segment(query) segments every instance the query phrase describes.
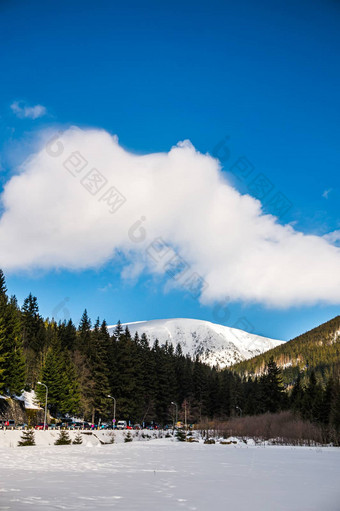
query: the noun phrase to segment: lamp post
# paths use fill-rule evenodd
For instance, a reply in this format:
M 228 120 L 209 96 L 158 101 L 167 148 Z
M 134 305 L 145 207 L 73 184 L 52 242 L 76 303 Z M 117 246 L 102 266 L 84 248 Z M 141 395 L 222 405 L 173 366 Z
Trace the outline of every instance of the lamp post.
M 238 410 L 239 410 L 241 418 L 242 416 L 242 409 L 238 406 L 234 407 Z
M 47 412 L 47 408 L 48 390 L 48 386 L 43 383 L 39 381 L 36 383 L 43 386 L 46 388 L 45 406 L 44 421 L 44 431 L 46 428 Z
M 170 403 L 175 406 L 176 412 L 176 419 L 175 421 L 177 425 L 178 417 L 178 407 L 177 403 L 173 402 Z
M 110 395 L 106 396 L 114 401 L 113 422 L 112 420 L 113 426 L 113 428 L 115 424 L 116 408 L 116 399 Z

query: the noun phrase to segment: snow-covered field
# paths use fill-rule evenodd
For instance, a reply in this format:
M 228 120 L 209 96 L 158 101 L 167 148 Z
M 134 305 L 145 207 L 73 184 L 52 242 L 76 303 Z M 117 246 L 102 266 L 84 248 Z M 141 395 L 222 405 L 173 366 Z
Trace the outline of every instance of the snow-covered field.
M 180 443 L 171 439 L 158 439 L 146 442 L 118 443 L 111 445 L 40 446 L 16 448 L 0 447 L 0 511 L 11 510 L 18 511 L 30 509 L 47 511 L 54 510 L 144 510 L 148 511 L 179 510 L 205 510 L 298 511 L 340 511 L 340 449 L 332 448 L 282 447 L 251 447 L 235 445 L 204 445 L 200 443 Z M 39 431 L 39 437 L 45 433 Z

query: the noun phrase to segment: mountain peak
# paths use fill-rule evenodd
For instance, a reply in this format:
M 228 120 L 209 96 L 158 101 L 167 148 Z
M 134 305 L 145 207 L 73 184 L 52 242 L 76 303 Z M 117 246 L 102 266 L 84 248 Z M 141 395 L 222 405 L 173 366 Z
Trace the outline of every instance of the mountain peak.
M 189 354 L 193 359 L 198 355 L 201 361 L 211 366 L 217 365 L 223 368 L 258 355 L 283 343 L 285 341 L 270 339 L 237 329 L 203 320 L 184 318 L 172 318 L 168 319 L 144 321 L 122 324 L 128 327 L 133 337 L 137 331 L 139 335 L 145 333 L 151 346 L 157 338 L 161 345 L 168 341 L 175 346 L 180 343 L 184 355 Z M 108 327 L 111 334 L 115 326 Z

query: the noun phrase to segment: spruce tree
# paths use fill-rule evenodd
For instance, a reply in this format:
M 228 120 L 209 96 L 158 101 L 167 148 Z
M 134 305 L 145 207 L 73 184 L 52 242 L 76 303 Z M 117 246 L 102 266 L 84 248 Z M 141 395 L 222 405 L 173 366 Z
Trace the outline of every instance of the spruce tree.
M 64 321 L 63 323 L 59 323 L 58 328 L 58 335 L 60 342 L 61 347 L 63 350 L 66 349 L 71 351 L 75 349 L 77 337 L 76 328 L 73 323 L 71 319 L 68 322 Z
M 0 385 L 11 395 L 16 394 L 20 394 L 24 386 L 25 378 L 25 363 L 22 346 L 21 327 L 21 321 L 20 312 L 15 297 L 8 300 L 5 279 L 3 272 L 0 269 L 0 339 Z
M 134 441 L 133 440 L 132 436 L 130 431 L 129 430 L 124 438 L 124 442 L 126 443 Z
M 0 316 L 4 317 L 5 309 L 6 307 L 8 302 L 7 291 L 6 283 L 4 274 L 2 270 L 0 268 Z
M 70 445 L 72 442 L 68 432 L 65 430 L 60 430 L 59 436 L 58 437 L 54 443 L 54 445 Z
M 83 443 L 83 439 L 81 433 L 78 432 L 73 441 L 72 444 L 77 445 L 79 445 Z
M 91 349 L 91 321 L 89 317 L 86 309 L 85 309 L 81 318 L 78 329 L 79 335 L 79 347 L 80 351 L 86 354 L 86 356 Z
M 186 437 L 186 432 L 183 430 L 179 429 L 178 431 L 177 429 L 175 436 L 177 440 L 181 442 L 185 442 L 187 438 Z
M 268 412 L 274 413 L 278 411 L 282 408 L 284 387 L 282 381 L 282 373 L 275 362 L 273 357 L 271 357 L 267 365 L 265 373 L 262 378 L 262 383 L 264 395 L 265 411 L 270 411 Z
M 29 382 L 33 382 L 38 379 L 38 375 L 41 369 L 42 357 L 43 350 L 45 346 L 45 325 L 39 313 L 37 298 L 30 293 L 28 297 L 25 300 L 22 309 L 22 315 L 21 313 L 22 323 L 23 345 L 26 362 L 26 375 Z
M 135 421 L 142 419 L 138 415 L 140 403 L 141 388 L 139 387 L 138 382 L 140 370 L 140 361 L 138 358 L 138 348 L 131 338 L 128 328 L 120 337 L 119 341 L 117 341 L 117 369 L 119 377 L 115 385 L 117 404 L 122 418 L 129 419 Z
M 123 332 L 123 328 L 121 324 L 120 320 L 118 320 L 117 324 L 114 330 L 113 334 L 116 339 L 119 340 Z
M 140 407 L 140 412 L 141 422 L 153 420 L 155 416 L 155 406 L 156 388 L 155 381 L 156 363 L 154 353 L 150 350 L 149 343 L 145 334 L 143 333 L 140 338 L 134 340 L 137 347 L 137 357 L 139 361 L 139 384 L 141 392 Z
M 27 429 L 29 430 L 24 430 L 20 439 L 18 442 L 18 446 L 34 446 L 35 444 L 35 433 L 33 429 Z
M 340 382 L 336 381 L 333 386 L 332 399 L 330 415 L 330 421 L 332 425 L 335 429 L 338 435 L 338 443 L 340 440 Z
M 2 392 L 5 388 L 6 380 L 5 382 L 6 366 L 6 362 L 8 355 L 8 353 L 5 348 L 5 332 L 4 321 L 2 317 L 0 315 L 0 392 Z
M 310 374 L 308 386 L 305 390 L 301 408 L 303 418 L 312 421 L 319 421 L 320 417 L 320 412 L 322 405 L 322 390 L 320 385 L 318 384 L 314 370 L 312 370 Z
M 100 326 L 99 317 L 91 334 L 91 341 L 92 349 L 88 359 L 88 364 L 92 377 L 92 384 L 89 396 L 92 404 L 93 414 L 96 412 L 101 416 L 107 417 L 111 402 L 107 395 L 111 393 L 109 382 L 108 353 L 108 348 L 109 336 L 105 321 Z
M 304 391 L 301 384 L 301 373 L 299 372 L 296 380 L 292 389 L 290 397 L 290 405 L 293 410 L 297 412 L 301 411 L 303 405 Z

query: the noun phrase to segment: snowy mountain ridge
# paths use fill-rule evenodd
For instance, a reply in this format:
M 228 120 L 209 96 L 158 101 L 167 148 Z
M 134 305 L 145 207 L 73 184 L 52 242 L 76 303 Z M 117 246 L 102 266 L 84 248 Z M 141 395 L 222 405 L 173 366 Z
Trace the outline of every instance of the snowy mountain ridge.
M 140 336 L 145 333 L 151 346 L 157 338 L 161 345 L 168 341 L 175 346 L 180 343 L 184 355 L 189 354 L 194 359 L 198 355 L 201 361 L 211 366 L 218 365 L 221 369 L 241 361 L 249 359 L 283 343 L 284 341 L 276 340 L 249 333 L 241 330 L 201 320 L 178 318 L 171 319 L 145 321 L 122 324 L 128 327 L 133 337 L 137 331 Z M 108 326 L 111 335 L 116 325 Z

